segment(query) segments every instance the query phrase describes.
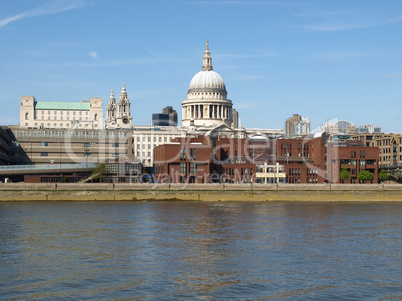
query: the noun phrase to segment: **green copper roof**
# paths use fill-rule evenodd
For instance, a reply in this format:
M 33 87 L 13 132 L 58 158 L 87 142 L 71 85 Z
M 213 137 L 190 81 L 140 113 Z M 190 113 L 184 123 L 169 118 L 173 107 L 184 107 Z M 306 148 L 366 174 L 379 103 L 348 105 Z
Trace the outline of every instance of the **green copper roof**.
M 90 102 L 88 101 L 76 102 L 46 102 L 36 101 L 35 100 L 34 105 L 35 110 L 89 110 L 90 108 Z

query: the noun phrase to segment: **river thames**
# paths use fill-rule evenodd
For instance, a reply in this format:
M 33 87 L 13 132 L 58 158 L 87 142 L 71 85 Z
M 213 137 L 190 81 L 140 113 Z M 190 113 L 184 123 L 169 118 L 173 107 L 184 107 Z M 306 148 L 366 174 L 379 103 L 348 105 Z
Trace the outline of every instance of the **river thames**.
M 1 202 L 0 210 L 0 300 L 259 300 L 402 300 L 402 202 L 377 203 L 373 202 L 141 202 Z

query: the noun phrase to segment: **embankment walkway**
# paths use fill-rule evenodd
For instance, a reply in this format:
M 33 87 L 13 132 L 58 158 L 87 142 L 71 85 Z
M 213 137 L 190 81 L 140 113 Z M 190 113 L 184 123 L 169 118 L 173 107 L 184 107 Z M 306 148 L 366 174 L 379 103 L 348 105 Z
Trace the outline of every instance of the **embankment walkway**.
M 146 201 L 186 200 L 193 201 L 402 201 L 402 185 L 394 184 L 274 184 L 159 184 L 102 183 L 98 184 L 42 183 L 38 184 L 18 183 L 1 183 L 0 188 L 0 201 Z

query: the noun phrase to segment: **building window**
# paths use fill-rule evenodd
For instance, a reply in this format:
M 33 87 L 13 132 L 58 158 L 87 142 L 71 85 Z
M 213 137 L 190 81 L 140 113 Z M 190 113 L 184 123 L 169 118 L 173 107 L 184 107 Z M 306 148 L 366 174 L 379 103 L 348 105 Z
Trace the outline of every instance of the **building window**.
M 86 152 L 88 153 L 84 153 L 84 157 L 91 157 L 91 153 L 90 153 Z
M 119 147 L 119 143 L 112 143 L 112 147 Z
M 162 142 L 162 137 L 159 137 L 159 142 Z
M 28 113 L 25 113 L 25 120 L 28 120 Z
M 89 142 L 84 142 L 84 147 L 90 147 L 91 145 L 91 143 Z
M 186 163 L 181 163 L 180 166 L 180 170 L 181 174 L 185 175 L 186 173 Z
M 58 114 L 56 113 L 58 112 L 54 111 L 54 115 Z
M 164 137 L 164 142 L 167 142 L 167 137 Z
M 44 111 L 42 109 L 41 114 L 42 115 L 44 115 Z
M 48 153 L 46 152 L 41 152 L 41 157 L 47 157 L 48 155 Z
M 41 146 L 43 147 L 47 147 L 48 146 L 48 142 L 41 142 Z
M 195 163 L 191 163 L 190 166 L 190 173 L 192 174 L 196 174 L 196 164 Z

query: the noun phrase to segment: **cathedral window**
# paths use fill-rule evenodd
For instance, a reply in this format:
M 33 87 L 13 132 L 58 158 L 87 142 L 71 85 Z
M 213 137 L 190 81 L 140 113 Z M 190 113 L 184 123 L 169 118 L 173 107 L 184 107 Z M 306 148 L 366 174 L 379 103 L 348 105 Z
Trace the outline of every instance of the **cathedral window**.
M 28 120 L 28 113 L 25 113 L 25 120 Z

